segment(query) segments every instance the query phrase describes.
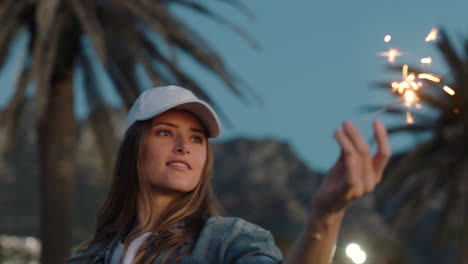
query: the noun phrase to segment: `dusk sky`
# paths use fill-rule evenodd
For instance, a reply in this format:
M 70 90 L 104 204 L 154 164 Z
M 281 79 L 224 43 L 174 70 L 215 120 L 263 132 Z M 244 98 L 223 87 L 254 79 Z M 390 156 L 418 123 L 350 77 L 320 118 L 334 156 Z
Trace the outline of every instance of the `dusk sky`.
M 289 142 L 298 155 L 312 168 L 325 169 L 332 165 L 338 154 L 338 146 L 331 139 L 334 130 L 345 119 L 355 121 L 368 139 L 371 135 L 371 120 L 362 121 L 369 114 L 359 109 L 368 104 L 386 105 L 394 100 L 390 92 L 372 88 L 372 82 L 399 79 L 400 74 L 392 74 L 384 69 L 389 64 L 385 58 L 376 55 L 393 47 L 400 49 L 406 55 L 397 58 L 397 62 L 418 66 L 420 58 L 430 56 L 434 62 L 426 69 L 431 72 L 443 74 L 447 71 L 433 43 L 423 41 L 432 27 L 441 27 L 447 30 L 454 42 L 459 43 L 468 36 L 468 2 L 451 0 L 441 1 L 426 0 L 398 1 L 361 0 L 349 1 L 299 0 L 295 1 L 257 0 L 241 1 L 255 13 L 255 20 L 250 20 L 237 10 L 219 1 L 202 0 L 223 16 L 242 27 L 256 39 L 260 46 L 258 50 L 251 47 L 236 34 L 206 18 L 184 10 L 177 10 L 183 19 L 191 23 L 220 52 L 232 71 L 243 79 L 264 101 L 265 105 L 245 105 L 231 94 L 222 83 L 183 57 L 180 64 L 203 84 L 228 116 L 235 127 L 225 128 L 219 141 L 241 136 L 257 138 L 274 138 Z M 11 67 L 0 74 L 1 91 L 0 95 L 0 106 L 5 105 L 12 82 L 17 59 L 11 58 Z M 410 147 L 415 142 L 413 137 L 391 138 L 391 144 L 395 151 Z M 389 118 L 379 115 L 386 126 L 406 122 L 399 118 Z M 386 34 L 392 35 L 392 40 L 388 43 L 383 42 Z M 87 114 L 78 105 L 77 111 L 80 116 Z M 115 100 L 109 94 L 110 102 L 116 104 Z

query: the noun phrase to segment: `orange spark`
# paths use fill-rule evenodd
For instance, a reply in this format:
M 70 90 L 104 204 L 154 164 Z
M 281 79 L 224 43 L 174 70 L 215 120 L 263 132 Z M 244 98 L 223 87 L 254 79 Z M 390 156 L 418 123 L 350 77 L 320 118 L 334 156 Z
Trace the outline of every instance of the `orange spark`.
M 400 85 L 398 82 L 394 81 L 391 83 L 392 88 L 392 92 L 394 92 L 398 90 Z
M 419 97 L 417 95 L 416 91 L 420 88 L 422 84 L 420 82 L 416 82 L 416 77 L 414 73 L 408 73 L 408 65 L 404 64 L 402 68 L 402 81 L 400 82 L 395 81 L 391 83 L 392 91 L 397 93 L 402 96 L 406 106 L 409 108 L 415 103 L 419 101 Z
M 451 88 L 448 86 L 443 86 L 443 90 L 447 93 L 452 96 L 455 94 L 455 91 Z
M 418 78 L 420 79 L 424 79 L 434 82 L 438 83 L 440 82 L 440 78 L 437 76 L 433 74 L 427 73 L 420 73 L 422 74 L 418 74 Z
M 414 122 L 413 118 L 410 112 L 408 111 L 406 112 L 407 122 L 409 124 L 413 124 Z
M 405 103 L 407 107 L 411 107 L 412 103 L 413 103 L 419 99 L 416 94 L 413 90 L 406 90 L 403 95 L 405 100 Z
M 423 58 L 419 61 L 423 64 L 431 64 L 432 62 L 432 58 L 430 57 L 426 57 L 424 58 Z
M 381 52 L 377 54 L 380 56 L 388 57 L 388 61 L 391 63 L 394 63 L 396 57 L 404 55 L 405 54 L 401 53 L 398 49 L 391 48 L 386 52 Z
M 406 63 L 404 66 L 403 64 L 402 73 L 402 77 L 404 81 L 407 79 L 408 71 L 408 66 Z
M 389 36 L 388 34 L 384 37 L 384 41 L 387 43 L 390 42 L 392 38 L 390 34 Z
M 435 41 L 437 40 L 437 35 L 439 31 L 439 29 L 437 28 L 432 28 L 430 32 L 426 37 L 425 40 L 426 42 Z

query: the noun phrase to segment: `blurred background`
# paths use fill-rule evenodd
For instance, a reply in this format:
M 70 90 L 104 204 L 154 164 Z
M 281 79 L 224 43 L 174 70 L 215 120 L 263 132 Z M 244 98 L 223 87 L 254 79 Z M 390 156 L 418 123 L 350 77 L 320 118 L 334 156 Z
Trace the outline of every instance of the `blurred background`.
M 272 231 L 279 246 L 286 252 L 305 221 L 309 201 L 327 170 L 337 158 L 339 150 L 331 135 L 343 120 L 353 120 L 371 143 L 371 120 L 381 119 L 392 134 L 390 140 L 394 153 L 383 181 L 374 194 L 365 197 L 349 208 L 342 228 L 333 263 L 468 263 L 468 218 L 467 118 L 468 90 L 468 36 L 467 3 L 463 1 L 344 1 L 210 0 L 115 1 L 107 0 L 59 1 L 0 0 L 0 176 L 0 263 L 62 263 L 79 243 L 91 237 L 96 213 L 106 193 L 116 151 L 122 137 L 126 111 L 141 91 L 156 85 L 177 84 L 188 88 L 212 104 L 221 115 L 223 126 L 222 136 L 214 141 L 215 163 L 214 181 L 216 192 L 227 215 L 243 217 Z M 438 80 L 424 78 L 420 73 L 429 73 Z M 408 104 L 407 90 L 414 96 Z

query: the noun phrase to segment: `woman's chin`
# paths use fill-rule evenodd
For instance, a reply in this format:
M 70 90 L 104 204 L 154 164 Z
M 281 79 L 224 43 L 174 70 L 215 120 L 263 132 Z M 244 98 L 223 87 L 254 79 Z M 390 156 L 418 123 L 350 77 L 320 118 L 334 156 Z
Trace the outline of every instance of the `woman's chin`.
M 154 194 L 175 195 L 182 195 L 182 194 L 191 192 L 194 188 L 195 187 L 184 185 L 175 185 L 177 184 L 167 186 L 163 186 L 151 184 L 151 190 Z

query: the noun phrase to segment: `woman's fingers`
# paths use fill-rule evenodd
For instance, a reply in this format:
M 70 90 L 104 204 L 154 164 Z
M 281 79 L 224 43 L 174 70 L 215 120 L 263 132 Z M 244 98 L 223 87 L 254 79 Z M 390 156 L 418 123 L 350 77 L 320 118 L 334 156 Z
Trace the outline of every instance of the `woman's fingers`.
M 335 131 L 335 137 L 340 145 L 341 147 L 341 155 L 344 160 L 349 159 L 356 155 L 356 151 L 352 143 L 346 135 L 346 133 L 340 128 Z
M 374 133 L 377 143 L 377 152 L 373 157 L 369 146 L 360 132 L 350 121 L 344 121 L 341 128 L 335 130 L 335 137 L 341 147 L 341 155 L 338 163 L 340 169 L 333 172 L 337 176 L 335 184 L 342 186 L 341 191 L 344 199 L 349 202 L 357 198 L 361 197 L 370 192 L 374 189 L 376 184 L 381 180 L 381 175 L 390 155 L 390 149 L 387 138 L 387 134 L 385 129 L 380 121 L 374 122 Z
M 376 120 L 373 124 L 374 132 L 374 136 L 376 140 L 377 144 L 377 151 L 373 158 L 373 165 L 377 175 L 377 182 L 380 182 L 384 169 L 391 155 L 391 149 L 389 145 L 388 140 L 387 132 L 380 120 Z
M 362 195 L 365 190 L 365 184 L 363 184 L 362 173 L 363 175 L 363 166 L 361 160 L 361 155 L 353 142 L 353 136 L 350 136 L 349 129 L 350 121 L 345 121 L 342 128 L 336 130 L 335 136 L 341 147 L 341 160 L 343 168 L 341 177 L 341 181 L 343 181 L 342 187 L 342 191 L 346 192 L 345 196 L 347 200 L 353 200 L 358 197 Z
M 376 184 L 372 163 L 371 151 L 369 146 L 360 132 L 350 121 L 346 121 L 342 124 L 350 140 L 359 154 L 358 162 L 360 163 L 362 169 L 360 175 L 356 175 L 362 179 L 360 180 L 364 183 L 363 190 L 366 194 L 367 193 L 373 190 Z
M 362 157 L 370 157 L 371 153 L 370 149 L 365 140 L 357 128 L 353 125 L 351 121 L 344 121 L 343 124 L 343 128 L 347 136 L 350 140 L 357 151 Z

